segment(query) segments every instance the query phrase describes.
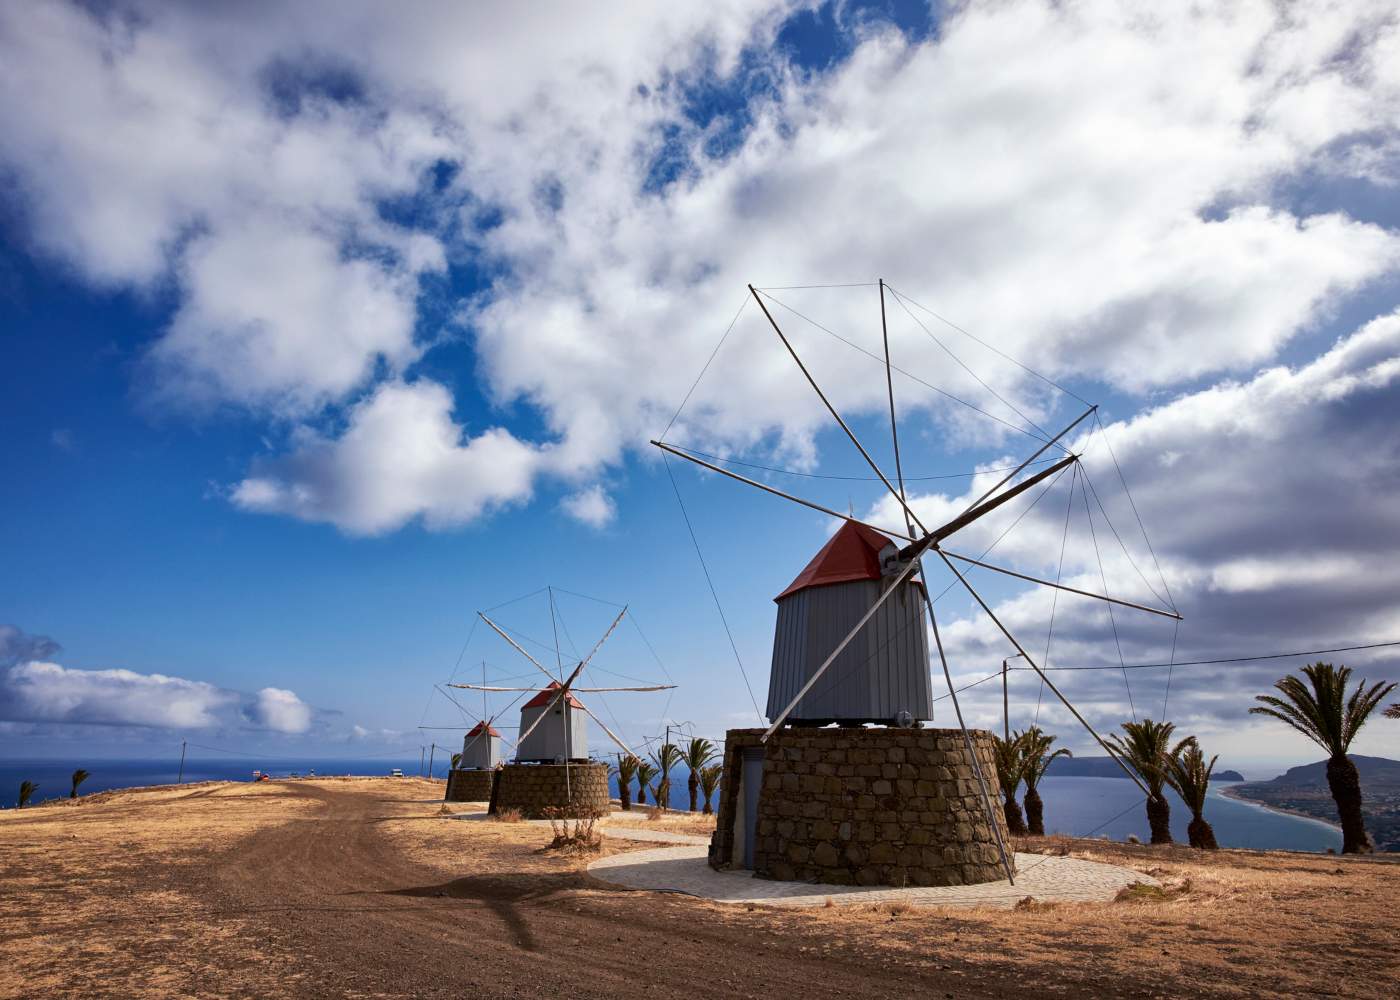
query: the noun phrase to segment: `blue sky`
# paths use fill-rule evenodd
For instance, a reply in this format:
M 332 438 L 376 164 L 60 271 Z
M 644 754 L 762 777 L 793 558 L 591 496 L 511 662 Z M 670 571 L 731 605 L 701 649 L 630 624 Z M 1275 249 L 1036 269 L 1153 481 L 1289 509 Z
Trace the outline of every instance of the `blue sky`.
M 400 19 L 367 4 L 326 20 L 309 5 L 249 19 L 230 10 L 48 3 L 1 14 L 0 421 L 10 474 L 0 496 L 1 749 L 12 756 L 140 755 L 190 740 L 248 749 L 343 754 L 420 745 L 419 725 L 461 721 L 431 686 L 449 677 L 477 611 L 549 585 L 630 605 L 665 666 L 623 629 L 598 661 L 605 671 L 680 683 L 677 695 L 615 696 L 607 704 L 630 741 L 655 733 L 665 713 L 713 735 L 754 715 L 665 472 L 651 447 L 754 283 L 762 287 L 888 280 L 903 293 L 1096 402 L 1187 623 L 1176 640 L 1179 660 L 1400 639 L 1394 556 L 1400 300 L 1398 27 L 1384 8 L 1312 9 L 1283 24 L 1266 4 L 1142 23 L 1111 3 L 1014 3 L 978 10 L 911 4 L 736 3 L 693 12 L 423 7 Z M 867 475 L 750 305 L 668 437 L 690 447 L 813 476 Z M 832 529 L 823 517 L 673 462 L 674 473 L 761 705 L 776 594 Z M 910 373 L 1016 422 L 914 319 L 1044 427 L 1065 425 L 1082 407 L 927 314 L 889 302 L 892 346 Z M 1299 660 L 1174 672 L 1172 716 L 1233 762 L 1298 760 L 1308 748 L 1245 713 L 1251 697 Z M 897 383 L 905 470 L 924 477 L 999 467 L 1035 445 L 905 379 Z M 998 549 L 1006 563 L 1144 598 L 1134 561 L 1107 550 L 1101 567 L 1064 481 Z M 775 314 L 882 465 L 891 465 L 881 369 L 776 304 Z M 1116 664 L 1155 661 L 1171 656 L 1172 629 L 1057 603 L 1051 664 Z M 878 295 L 865 286 L 771 292 L 777 301 L 878 352 Z M 1163 697 L 1163 673 L 1062 675 L 1077 704 L 1105 728 Z M 959 680 L 983 677 L 1010 648 L 956 592 L 939 604 Z M 877 484 L 758 473 L 777 486 L 892 525 Z M 1086 466 L 1139 568 L 1151 565 L 1103 445 L 1085 437 Z M 1052 611 L 1043 593 L 986 580 L 999 614 L 1042 651 Z M 993 480 L 915 483 L 916 506 L 936 518 Z M 577 643 L 607 627 L 608 607 L 563 597 L 559 606 Z M 1400 657 L 1378 649 L 1346 659 L 1371 679 L 1400 679 Z M 1400 754 L 1399 727 L 1378 720 L 1362 739 L 1362 752 Z M 475 634 L 468 655 L 515 675 L 520 658 Z M 966 695 L 971 719 L 993 725 L 999 701 L 989 685 Z M 509 609 L 533 636 L 549 625 L 538 598 Z M 1013 724 L 1032 720 L 1040 690 L 1021 675 Z M 985 546 L 1021 512 L 1014 508 L 965 543 Z M 1040 704 L 1046 720 L 1083 750 L 1061 709 Z

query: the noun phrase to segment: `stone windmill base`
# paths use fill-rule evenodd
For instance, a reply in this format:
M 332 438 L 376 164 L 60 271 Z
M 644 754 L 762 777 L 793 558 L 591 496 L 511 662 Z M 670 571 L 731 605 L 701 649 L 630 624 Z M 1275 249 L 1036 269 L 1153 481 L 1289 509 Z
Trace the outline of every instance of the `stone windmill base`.
M 997 845 L 961 731 L 944 729 L 848 728 L 784 728 L 762 744 L 759 728 L 728 731 L 721 801 L 708 859 L 714 868 L 752 868 L 757 877 L 842 885 L 932 886 L 972 884 L 1006 879 Z M 992 797 L 993 819 L 1009 845 L 996 779 L 991 735 L 984 731 L 969 731 Z
M 453 769 L 449 771 L 445 796 L 445 801 L 454 802 L 490 801 L 493 783 L 497 774 L 497 769 L 476 768 L 478 769 Z
M 608 766 L 600 762 L 586 762 L 567 765 L 543 764 L 508 764 L 500 769 L 492 811 L 517 810 L 528 819 L 548 818 L 552 810 L 556 817 L 581 818 L 594 818 L 607 815 L 609 806 Z

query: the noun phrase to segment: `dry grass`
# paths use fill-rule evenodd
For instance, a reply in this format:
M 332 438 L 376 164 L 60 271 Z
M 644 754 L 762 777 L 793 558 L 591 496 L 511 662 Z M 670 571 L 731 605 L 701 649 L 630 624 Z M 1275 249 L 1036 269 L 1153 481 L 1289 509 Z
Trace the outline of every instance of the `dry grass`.
M 524 816 L 520 809 L 516 808 L 508 808 L 500 810 L 494 814 L 494 822 L 509 824 L 520 823 L 524 822 Z
M 630 811 L 614 810 L 606 819 L 608 826 L 633 829 L 656 830 L 674 833 L 708 836 L 715 830 L 715 816 L 676 810 L 664 811 L 649 808 L 646 812 L 635 809 Z
M 1333 994 L 1390 998 L 1400 993 L 1400 955 L 1394 947 L 1395 900 L 1400 898 L 1400 865 L 1394 859 L 1234 851 L 1209 852 L 1058 839 L 1023 840 L 1018 849 L 1071 855 L 1132 868 L 1163 883 L 1161 890 L 1131 889 L 1118 901 L 1094 904 L 1024 902 L 1013 910 L 911 909 L 897 902 L 871 906 L 737 907 L 660 894 L 616 892 L 589 881 L 582 871 L 594 858 L 637 848 L 605 839 L 596 854 L 545 850 L 553 832 L 536 824 L 447 820 L 427 798 L 441 787 L 405 781 L 351 786 L 379 803 L 374 824 L 392 853 L 424 867 L 420 883 L 485 880 L 529 900 L 517 911 L 533 924 L 557 909 L 587 954 L 639 949 L 662 936 L 673 944 L 667 961 L 707 963 L 717 977 L 739 975 L 715 959 L 742 941 L 763 941 L 762 968 L 786 959 L 812 963 L 812 970 L 870 967 L 872 994 L 886 975 L 923 974 L 954 995 L 988 993 L 998 984 L 1033 983 L 1043 995 L 1255 996 Z M 0 907 L 0 996 L 188 996 L 192 983 L 211 984 L 211 969 L 232 968 L 226 995 L 320 995 L 292 941 L 263 937 L 256 913 L 200 914 L 209 907 L 188 875 L 201 858 L 268 824 L 314 822 L 323 804 L 297 796 L 284 782 L 109 793 L 31 810 L 0 812 L 0 876 L 6 880 L 6 904 Z M 650 824 L 641 814 L 612 814 L 610 823 L 654 829 L 688 823 L 677 832 L 709 832 L 713 818 L 672 812 Z M 121 992 L 136 980 L 112 978 L 117 967 L 139 970 L 141 989 Z

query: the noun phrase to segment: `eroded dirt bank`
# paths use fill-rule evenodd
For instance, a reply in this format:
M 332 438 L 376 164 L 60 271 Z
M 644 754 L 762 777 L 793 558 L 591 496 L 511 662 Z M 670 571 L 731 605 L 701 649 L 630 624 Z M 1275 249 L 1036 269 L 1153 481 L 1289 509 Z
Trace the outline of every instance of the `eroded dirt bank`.
M 441 782 L 329 779 L 110 793 L 77 804 L 0 813 L 0 997 L 286 997 L 783 996 L 1257 996 L 1265 993 L 1392 997 L 1400 985 L 1393 908 L 1400 895 L 1400 866 L 1384 860 L 1225 852 L 1209 857 L 1193 852 L 1076 844 L 1074 853 L 1148 870 L 1174 890 L 1162 898 L 1000 913 L 841 907 L 796 913 L 719 906 L 686 898 L 607 890 L 581 872 L 588 859 L 543 850 L 550 832 L 530 825 L 445 821 L 438 814 Z

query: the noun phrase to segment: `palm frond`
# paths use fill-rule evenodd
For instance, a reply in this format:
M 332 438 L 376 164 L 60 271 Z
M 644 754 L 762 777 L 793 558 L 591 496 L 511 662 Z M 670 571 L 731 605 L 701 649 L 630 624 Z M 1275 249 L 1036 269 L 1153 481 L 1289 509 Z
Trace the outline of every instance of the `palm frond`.
M 1345 756 L 1351 743 L 1376 708 L 1397 686 L 1393 683 L 1378 682 L 1368 687 L 1364 678 L 1348 698 L 1347 689 L 1352 672 L 1350 668 L 1319 662 L 1303 666 L 1301 672 L 1307 683 L 1295 675 L 1288 675 L 1278 680 L 1273 687 L 1283 696 L 1257 695 L 1255 700 L 1261 703 L 1250 709 L 1251 714 L 1270 716 L 1289 725 L 1315 742 L 1332 757 Z

